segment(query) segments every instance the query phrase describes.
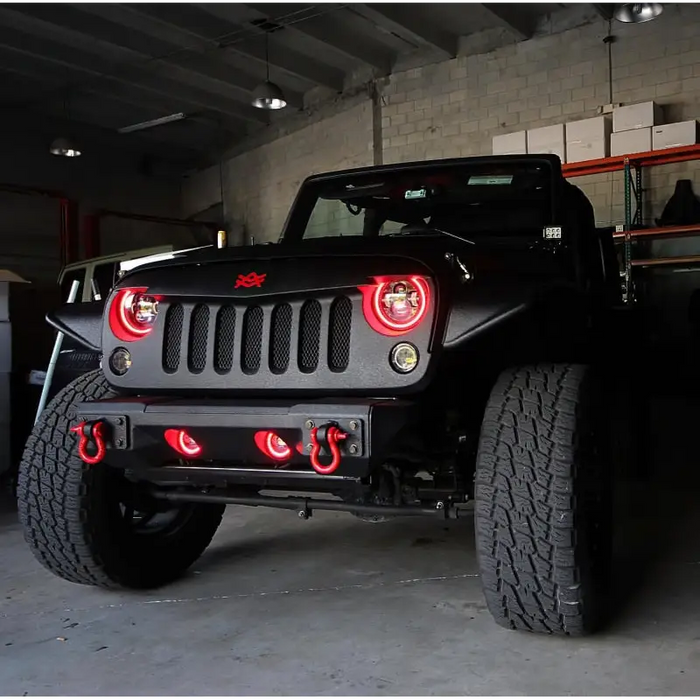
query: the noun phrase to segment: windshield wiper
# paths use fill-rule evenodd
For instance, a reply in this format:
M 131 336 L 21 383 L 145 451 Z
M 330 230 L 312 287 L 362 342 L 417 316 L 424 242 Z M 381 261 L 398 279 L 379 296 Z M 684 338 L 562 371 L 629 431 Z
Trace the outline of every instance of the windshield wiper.
M 409 233 L 435 232 L 458 240 L 471 245 L 477 245 L 474 241 L 436 227 L 428 226 L 406 226 L 401 231 L 390 235 L 401 235 Z

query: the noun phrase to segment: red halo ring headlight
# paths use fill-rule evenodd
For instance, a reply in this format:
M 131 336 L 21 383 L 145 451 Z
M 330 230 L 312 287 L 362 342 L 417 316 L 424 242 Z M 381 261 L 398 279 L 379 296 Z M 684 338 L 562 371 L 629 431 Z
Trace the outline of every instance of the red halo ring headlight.
M 109 323 L 112 333 L 123 342 L 131 342 L 142 339 L 152 331 L 158 314 L 158 297 L 147 294 L 147 287 L 123 288 L 116 292 L 111 302 L 109 313 Z
M 293 452 L 291 447 L 278 435 L 272 431 L 267 430 L 255 432 L 254 440 L 258 448 L 265 456 L 276 461 L 288 461 L 292 456 Z
M 430 303 L 430 287 L 425 277 L 415 275 L 410 276 L 383 278 L 375 278 L 375 284 L 359 288 L 363 294 L 363 312 L 368 323 L 376 331 L 384 335 L 394 336 L 406 333 L 416 328 L 426 317 Z
M 175 429 L 171 428 L 164 431 L 164 437 L 167 443 L 176 451 L 180 454 L 186 457 L 195 457 L 200 455 L 202 451 L 202 447 L 183 429 Z

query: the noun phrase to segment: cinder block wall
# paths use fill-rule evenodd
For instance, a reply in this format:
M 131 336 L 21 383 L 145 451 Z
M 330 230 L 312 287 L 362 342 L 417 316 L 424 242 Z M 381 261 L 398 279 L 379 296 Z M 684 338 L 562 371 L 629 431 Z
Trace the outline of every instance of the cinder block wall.
M 298 185 L 306 175 L 331 169 L 358 166 L 381 160 L 385 163 L 490 153 L 493 135 L 594 116 L 598 107 L 609 102 L 608 59 L 604 39 L 609 29 L 603 20 L 556 35 L 546 35 L 492 51 L 396 73 L 379 85 L 381 94 L 379 109 L 373 111 L 370 99 L 345 111 L 340 101 L 335 115 L 307 124 L 292 133 L 233 158 L 226 163 L 224 188 L 228 217 L 245 225 L 247 235 L 259 241 L 276 239 Z M 626 103 L 655 100 L 664 106 L 668 122 L 700 117 L 700 4 L 667 6 L 659 19 L 642 25 L 611 25 L 617 40 L 613 48 L 613 101 Z M 679 177 L 695 178 L 700 194 L 700 161 L 646 169 L 647 206 L 644 213 L 646 223 L 659 216 Z M 576 179 L 594 203 L 600 225 L 622 222 L 624 214 L 622 174 L 616 173 Z M 674 244 L 674 252 L 696 246 L 694 240 Z M 189 213 L 196 212 L 196 201 L 188 202 Z
M 493 135 L 596 116 L 598 106 L 609 102 L 608 55 L 603 39 L 608 33 L 607 23 L 600 22 L 577 29 L 515 44 L 487 54 L 465 57 L 392 76 L 384 92 L 386 104 L 381 113 L 385 163 L 417 159 L 490 154 Z M 613 101 L 625 103 L 655 100 L 664 106 L 668 122 L 700 117 L 700 5 L 669 7 L 656 21 L 640 25 L 613 23 L 612 30 L 617 39 L 613 47 Z M 595 204 L 597 220 L 602 224 L 624 221 L 623 175 L 616 173 L 575 179 Z M 645 214 L 647 220 L 659 215 L 678 178 L 700 173 L 700 162 L 647 169 L 645 184 L 649 189 Z
M 291 204 L 301 183 L 308 175 L 325 171 L 364 166 L 373 164 L 372 104 L 366 101 L 350 109 L 342 111 L 326 119 L 308 125 L 297 131 L 225 162 L 223 170 L 226 220 L 243 224 L 247 243 L 252 236 L 256 242 L 276 241 L 281 231 Z

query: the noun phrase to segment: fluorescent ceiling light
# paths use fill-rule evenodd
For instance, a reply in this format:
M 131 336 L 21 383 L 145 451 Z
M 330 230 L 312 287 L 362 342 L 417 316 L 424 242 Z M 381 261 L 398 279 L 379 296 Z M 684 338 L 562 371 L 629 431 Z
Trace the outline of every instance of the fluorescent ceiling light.
M 163 117 L 123 127 L 117 129 L 118 133 L 125 134 L 147 129 L 173 122 L 182 120 L 188 117 L 185 113 L 179 112 L 181 113 L 176 113 Z

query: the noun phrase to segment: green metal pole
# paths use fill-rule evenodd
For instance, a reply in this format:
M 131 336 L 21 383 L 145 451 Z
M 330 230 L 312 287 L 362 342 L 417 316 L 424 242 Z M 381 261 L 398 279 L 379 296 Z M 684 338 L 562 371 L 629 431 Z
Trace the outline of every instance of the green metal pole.
M 624 244 L 624 272 L 625 284 L 624 301 L 627 305 L 632 303 L 632 290 L 631 241 L 631 227 L 632 223 L 631 196 L 632 183 L 631 178 L 631 169 L 629 159 L 625 157 L 624 164 L 624 196 L 625 216 L 624 227 L 625 231 Z

